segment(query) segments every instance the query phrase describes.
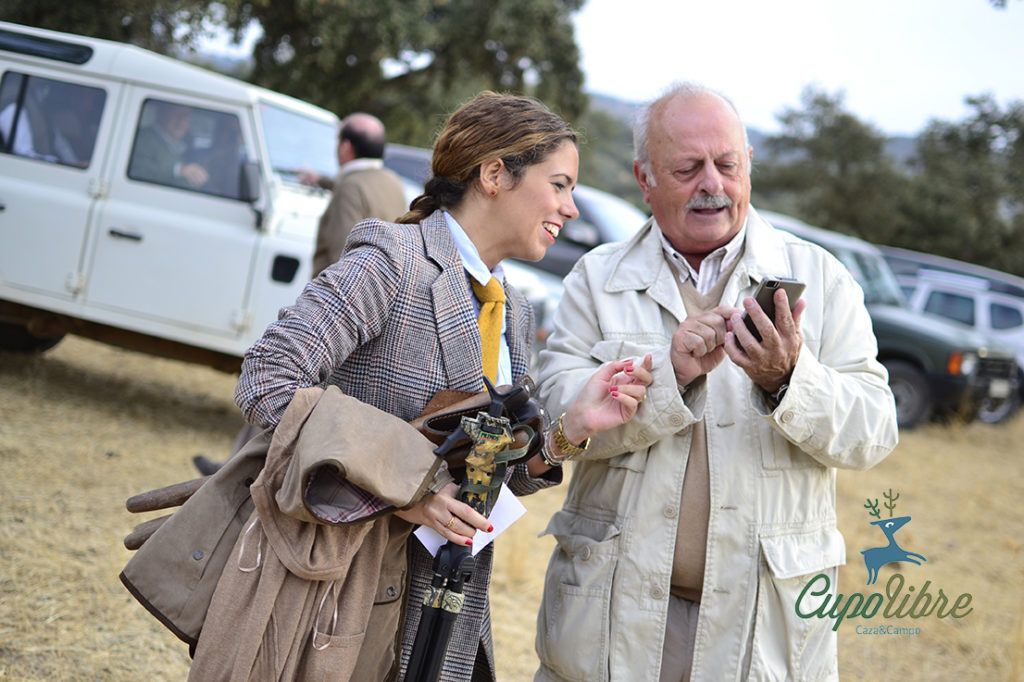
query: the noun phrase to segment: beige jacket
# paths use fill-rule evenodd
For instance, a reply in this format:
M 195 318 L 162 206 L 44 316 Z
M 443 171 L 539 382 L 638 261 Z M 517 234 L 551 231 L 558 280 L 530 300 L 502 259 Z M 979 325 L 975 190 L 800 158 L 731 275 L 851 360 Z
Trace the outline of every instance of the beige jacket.
M 347 239 L 353 228 L 358 222 L 371 218 L 394 221 L 406 212 L 408 204 L 402 180 L 392 171 L 384 167 L 380 159 L 361 158 L 350 161 L 343 166 L 331 184 L 332 195 L 327 208 L 320 218 L 313 257 L 313 273 L 314 277 L 339 259 L 344 250 Z
M 846 558 L 843 538 L 836 526 L 835 479 L 838 468 L 866 469 L 882 460 L 897 443 L 895 410 L 860 289 L 845 268 L 823 249 L 772 228 L 751 209 L 744 252 L 725 288 L 722 303 L 736 306 L 764 277 L 795 276 L 807 284 L 801 329 L 805 340 L 786 395 L 774 411 L 744 372 L 727 359 L 704 379 L 679 392 L 668 355 L 672 334 L 688 313 L 652 222 L 627 243 L 604 245 L 584 257 L 565 280 L 565 292 L 538 371 L 539 394 L 551 414 L 561 412 L 598 365 L 623 357 L 654 355 L 654 380 L 633 421 L 595 436 L 583 460 L 575 463 L 564 507 L 553 517 L 546 532 L 558 540 L 548 568 L 536 639 L 541 665 L 537 680 L 658 680 L 661 664 L 677 525 L 688 522 L 678 511 L 694 424 L 706 422 L 711 502 L 705 571 L 692 674 L 692 680 L 823 680 L 837 676 L 836 641 L 831 620 L 800 619 L 793 610 L 798 593 L 809 578 L 822 571 L 832 577 Z

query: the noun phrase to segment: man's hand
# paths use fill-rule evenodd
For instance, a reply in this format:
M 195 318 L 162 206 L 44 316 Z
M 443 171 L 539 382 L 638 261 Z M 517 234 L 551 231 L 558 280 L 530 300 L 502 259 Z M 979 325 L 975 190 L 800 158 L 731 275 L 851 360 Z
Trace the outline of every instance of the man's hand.
M 315 171 L 306 169 L 300 169 L 298 172 L 298 179 L 301 184 L 313 187 L 318 187 L 321 177 L 319 173 Z
M 803 343 L 800 328 L 800 320 L 806 307 L 806 300 L 800 299 L 791 313 L 786 292 L 780 288 L 774 294 L 776 314 L 774 324 L 751 296 L 745 298 L 743 303 L 748 315 L 762 336 L 762 341 L 758 342 L 746 327 L 739 312 L 734 312 L 729 321 L 729 334 L 725 346 L 725 351 L 733 362 L 744 370 L 753 382 L 769 393 L 775 392 L 790 379 Z
M 724 360 L 726 356 L 724 345 L 728 330 L 727 323 L 730 318 L 739 315 L 740 311 L 730 306 L 719 306 L 713 310 L 689 316 L 680 324 L 673 336 L 670 351 L 670 358 L 675 372 L 677 383 L 681 386 L 689 385 L 693 380 L 708 373 Z
M 178 174 L 185 179 L 191 187 L 199 187 L 206 184 L 209 179 L 207 171 L 199 163 L 188 163 L 181 166 Z

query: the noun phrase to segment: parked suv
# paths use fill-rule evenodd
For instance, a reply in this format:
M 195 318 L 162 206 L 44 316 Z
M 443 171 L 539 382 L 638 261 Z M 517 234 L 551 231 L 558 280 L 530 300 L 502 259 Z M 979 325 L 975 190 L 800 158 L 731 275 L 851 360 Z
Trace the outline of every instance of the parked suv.
M 309 277 L 317 222 L 329 198 L 297 182 L 297 170 L 306 168 L 333 175 L 337 117 L 307 103 L 125 44 L 0 22 L 0 348 L 22 350 L 47 348 L 69 332 L 138 350 L 237 372 L 243 354 L 284 306 L 295 301 Z
M 923 270 L 952 273 L 966 276 L 984 281 L 984 285 L 986 289 L 1019 298 L 1024 298 L 1024 278 L 990 268 L 958 260 L 913 250 L 882 245 L 878 247 L 893 271 L 898 276 L 915 276 Z
M 1024 401 L 1024 320 L 1024 278 L 983 266 L 913 250 L 887 246 L 878 246 L 896 275 L 909 304 L 913 309 L 968 325 L 1003 343 L 1016 352 L 1018 364 L 1018 392 L 1011 401 L 982 408 L 979 418 L 985 421 L 998 422 L 1012 416 Z
M 983 407 L 991 409 L 1013 398 L 1016 391 L 1018 368 L 1013 352 L 994 344 L 993 340 L 965 326 L 920 313 L 908 307 L 894 275 L 877 247 L 859 239 L 808 225 L 788 216 L 760 211 L 773 225 L 826 248 L 845 264 L 862 287 L 878 345 L 878 359 L 889 371 L 889 383 L 895 397 L 899 427 L 912 429 L 933 415 L 955 414 L 965 419 L 974 419 Z
M 1024 362 L 1024 298 L 993 290 L 986 279 L 921 268 L 915 276 L 901 275 L 898 280 L 911 308 L 915 310 L 960 323 L 987 334 L 1015 351 L 1019 368 Z M 1018 390 L 1010 400 L 983 407 L 978 418 L 991 422 L 1001 421 L 1013 415 L 1021 404 L 1024 390 L 1024 374 L 1018 368 Z

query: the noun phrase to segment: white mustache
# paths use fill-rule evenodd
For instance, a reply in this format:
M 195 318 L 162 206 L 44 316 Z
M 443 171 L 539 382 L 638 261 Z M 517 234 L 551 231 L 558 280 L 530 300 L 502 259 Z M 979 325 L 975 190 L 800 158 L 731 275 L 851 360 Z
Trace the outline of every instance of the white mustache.
M 685 210 L 700 209 L 715 209 L 732 206 L 733 202 L 728 196 L 722 195 L 700 195 L 691 199 L 685 206 Z

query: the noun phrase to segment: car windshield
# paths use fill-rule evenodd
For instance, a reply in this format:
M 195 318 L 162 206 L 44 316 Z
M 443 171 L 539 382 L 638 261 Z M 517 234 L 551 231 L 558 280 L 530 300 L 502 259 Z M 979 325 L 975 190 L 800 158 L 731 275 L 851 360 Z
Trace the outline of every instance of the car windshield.
M 893 273 L 883 258 L 877 255 L 853 251 L 845 251 L 841 257 L 864 291 L 865 304 L 905 305 L 904 299 L 898 283 Z
M 601 226 L 601 230 L 606 241 L 625 241 L 631 238 L 646 222 L 647 218 L 642 212 L 631 204 L 613 195 L 597 192 L 589 192 L 584 196 L 575 197 L 580 205 L 581 217 Z
M 265 102 L 260 102 L 260 113 L 272 168 L 286 180 L 295 181 L 300 170 L 311 170 L 330 178 L 337 172 L 336 147 L 336 127 L 331 123 L 306 116 Z

